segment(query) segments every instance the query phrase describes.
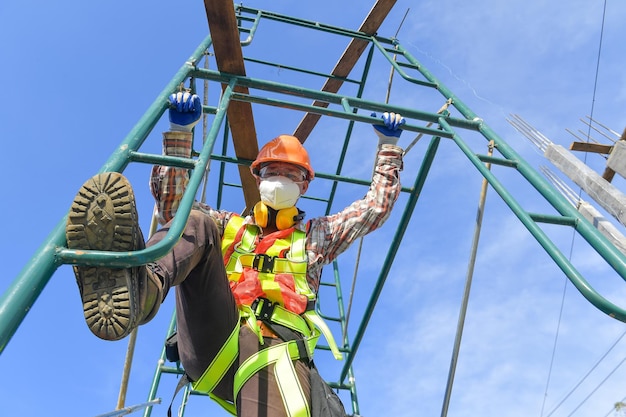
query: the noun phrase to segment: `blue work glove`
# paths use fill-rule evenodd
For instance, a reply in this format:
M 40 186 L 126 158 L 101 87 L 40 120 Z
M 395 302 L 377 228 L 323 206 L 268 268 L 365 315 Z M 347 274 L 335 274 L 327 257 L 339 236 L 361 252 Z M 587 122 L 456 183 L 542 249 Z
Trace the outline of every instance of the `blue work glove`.
M 202 104 L 200 99 L 197 95 L 193 95 L 188 92 L 180 92 L 169 95 L 170 104 L 169 113 L 170 129 L 173 131 L 182 131 L 191 132 L 192 128 L 198 123 L 202 114 Z
M 373 127 L 379 139 L 379 145 L 388 144 L 396 145 L 402 132 L 401 126 L 405 124 L 406 120 L 399 114 L 385 112 L 381 117 L 385 125 L 374 124 Z M 376 118 L 376 113 L 372 113 L 371 116 Z

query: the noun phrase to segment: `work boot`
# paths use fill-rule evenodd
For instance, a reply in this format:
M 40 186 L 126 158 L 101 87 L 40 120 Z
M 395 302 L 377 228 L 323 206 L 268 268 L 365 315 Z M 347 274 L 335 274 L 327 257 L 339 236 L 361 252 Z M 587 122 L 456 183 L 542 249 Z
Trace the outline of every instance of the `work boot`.
M 101 339 L 110 340 L 118 340 L 128 335 L 137 326 L 146 322 L 156 314 L 162 300 L 162 284 L 157 275 L 144 265 L 139 267 L 125 268 L 112 268 L 97 266 L 73 266 L 82 300 L 85 319 L 90 330 Z M 74 249 L 126 252 L 145 248 L 145 243 L 139 226 L 133 191 L 130 184 L 124 176 L 115 172 L 97 174 L 82 185 L 71 206 L 66 227 L 67 248 Z

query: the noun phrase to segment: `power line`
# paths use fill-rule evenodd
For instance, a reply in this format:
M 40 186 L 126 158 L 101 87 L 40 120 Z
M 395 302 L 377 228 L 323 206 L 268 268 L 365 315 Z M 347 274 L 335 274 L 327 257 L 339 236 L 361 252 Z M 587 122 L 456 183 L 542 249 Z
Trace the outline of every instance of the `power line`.
M 562 313 L 564 305 L 567 286 L 566 280 L 563 292 L 554 343 L 544 395 L 541 410 L 541 417 L 543 417 L 544 409 L 552 373 L 557 344 L 562 317 Z M 604 0 L 599 44 L 597 56 L 596 67 L 590 114 L 590 119 L 593 120 L 600 64 L 606 13 L 606 0 Z M 546 417 L 551 416 L 584 380 L 599 363 L 599 361 L 565 397 L 557 405 Z M 572 234 L 569 257 L 571 261 L 576 235 Z M 603 360 L 610 351 L 616 345 L 614 344 L 605 354 L 600 360 Z M 588 142 L 591 134 L 591 126 L 589 125 L 587 137 Z M 574 412 L 590 397 L 593 392 L 574 410 Z M 587 153 L 585 153 L 584 158 L 585 164 L 587 159 Z M 624 336 L 625 332 L 618 340 L 618 341 Z M 579 198 L 581 194 L 581 190 L 579 190 Z
M 602 356 L 601 356 L 591 368 L 580 380 L 565 396 L 553 409 L 546 417 L 550 417 L 570 396 L 584 381 L 599 365 L 621 340 L 626 334 L 625 330 Z M 626 360 L 626 358 L 620 362 L 602 382 L 600 385 L 605 382 L 608 377 L 616 371 L 619 366 Z M 590 395 L 575 409 L 578 409 L 591 395 Z M 600 387 L 598 386 L 592 393 Z
M 592 395 L 600 388 L 617 369 L 626 361 L 626 356 L 596 387 L 583 400 L 567 417 L 571 417 Z

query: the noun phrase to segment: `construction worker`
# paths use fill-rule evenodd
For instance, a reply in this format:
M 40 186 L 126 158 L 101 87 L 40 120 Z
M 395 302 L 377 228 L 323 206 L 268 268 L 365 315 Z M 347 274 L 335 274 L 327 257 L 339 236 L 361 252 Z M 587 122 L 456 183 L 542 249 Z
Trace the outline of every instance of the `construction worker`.
M 381 226 L 388 217 L 400 191 L 399 172 L 402 168 L 403 150 L 397 145 L 404 119 L 398 114 L 386 113 L 382 116 L 383 124 L 373 124 L 379 141 L 374 175 L 367 195 L 336 214 L 303 221 L 304 213 L 295 207 L 299 197 L 304 194 L 315 175 L 306 150 L 295 136 L 281 135 L 264 145 L 250 168 L 259 188 L 261 200 L 247 217 L 195 203 L 180 239 L 166 256 L 150 264 L 127 269 L 81 266 L 74 267 L 87 325 L 96 336 L 106 340 L 119 340 L 135 328 L 153 318 L 171 287 L 175 287 L 179 355 L 186 374 L 196 390 L 205 391 L 238 416 L 310 416 L 309 366 L 315 342 L 322 332 L 327 339 L 333 339 L 313 309 L 323 266 L 331 262 L 357 239 Z M 188 169 L 154 165 L 149 186 L 157 202 L 159 222 L 163 225 L 144 245 L 131 186 L 122 174 L 110 172 L 96 175 L 84 184 L 73 201 L 65 230 L 69 249 L 132 251 L 156 244 L 167 234 L 189 178 Z M 201 118 L 202 108 L 199 97 L 185 92 L 170 95 L 170 131 L 164 133 L 163 146 L 165 155 L 190 158 L 192 150 L 192 128 Z M 271 346 L 277 358 L 269 360 Z

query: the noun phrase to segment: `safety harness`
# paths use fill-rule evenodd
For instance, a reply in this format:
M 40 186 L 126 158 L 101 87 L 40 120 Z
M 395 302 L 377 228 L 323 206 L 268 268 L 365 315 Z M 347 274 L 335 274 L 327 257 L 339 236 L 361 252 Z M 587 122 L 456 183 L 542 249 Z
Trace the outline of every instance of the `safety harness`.
M 288 417 L 310 417 L 310 411 L 292 361 L 302 359 L 311 360 L 319 337 L 323 334 L 335 358 L 339 361 L 342 357 L 327 325 L 314 309 L 316 297 L 306 281 L 307 257 L 305 248 L 306 232 L 293 228 L 271 234 L 259 242 L 260 228 L 253 224 L 246 224 L 243 217 L 234 215 L 227 223 L 222 241 L 222 251 L 229 281 L 239 308 L 240 318 L 239 323 L 244 323 L 258 336 L 260 344 L 264 343 L 259 321 L 265 323 L 282 339 L 282 343 L 264 348 L 244 361 L 235 372 L 233 396 L 235 400 L 241 388 L 255 373 L 274 363 L 274 372 Z M 194 390 L 208 394 L 231 414 L 236 415 L 236 405 L 211 393 L 237 359 L 239 352 L 238 340 L 241 324 L 237 324 L 231 333 L 226 342 L 201 377 L 191 385 Z

